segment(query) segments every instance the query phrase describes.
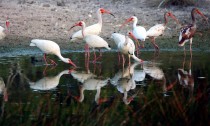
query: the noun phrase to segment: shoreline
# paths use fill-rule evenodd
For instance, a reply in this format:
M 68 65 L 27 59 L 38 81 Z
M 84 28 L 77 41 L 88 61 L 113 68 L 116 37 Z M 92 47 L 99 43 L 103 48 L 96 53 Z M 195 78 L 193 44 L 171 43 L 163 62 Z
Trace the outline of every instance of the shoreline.
M 158 23 L 163 23 L 163 14 L 167 11 L 171 11 L 179 20 L 182 24 L 186 24 L 191 22 L 190 12 L 193 7 L 192 6 L 186 7 L 176 7 L 176 6 L 165 9 L 166 8 L 158 8 L 150 4 L 145 0 L 130 2 L 132 1 L 106 1 L 90 0 L 92 1 L 84 0 L 79 2 L 74 0 L 70 1 L 66 0 L 66 4 L 63 6 L 58 6 L 55 1 L 37 0 L 38 1 L 28 0 L 24 3 L 19 3 L 15 0 L 8 1 L 4 0 L 0 4 L 1 13 L 0 14 L 1 19 L 0 21 L 0 25 L 4 24 L 4 21 L 8 15 L 8 17 L 11 23 L 11 31 L 9 35 L 4 39 L 0 41 L 0 53 L 8 52 L 14 50 L 15 48 L 22 49 L 30 49 L 29 44 L 31 40 L 36 38 L 41 39 L 46 39 L 54 41 L 59 45 L 61 49 L 66 50 L 83 50 L 85 44 L 82 42 L 69 42 L 69 36 L 80 28 L 76 28 L 71 31 L 68 31 L 69 28 L 79 20 L 85 20 L 87 26 L 93 24 L 97 22 L 96 11 L 99 7 L 103 7 L 113 13 L 117 17 L 115 18 L 109 15 L 103 15 L 103 24 L 102 31 L 100 35 L 103 38 L 112 46 L 110 47 L 115 47 L 114 43 L 111 39 L 111 34 L 115 31 L 119 31 L 120 24 L 122 24 L 125 20 L 127 18 L 135 14 L 139 19 L 138 24 L 148 29 Z M 175 21 L 170 19 L 167 26 L 171 29 L 166 29 L 165 34 L 157 39 L 157 43 L 161 49 L 173 49 L 182 50 L 177 47 L 177 43 L 179 32 L 179 27 L 177 26 Z M 210 32 L 210 26 L 206 26 L 200 18 L 197 16 L 198 22 L 197 20 L 198 31 L 202 31 L 204 28 L 204 37 L 196 37 L 193 41 L 193 45 L 195 49 L 197 48 L 203 50 L 209 50 L 210 46 L 208 43 L 209 38 L 208 35 Z M 204 16 L 210 17 L 210 8 L 206 5 L 199 8 L 206 15 Z M 126 33 L 133 28 L 131 23 L 124 28 L 120 31 L 121 35 Z M 145 44 L 147 50 L 153 49 L 149 40 L 146 40 Z M 195 40 L 203 41 L 198 43 L 198 47 L 194 42 Z M 206 3 L 210 5 L 210 1 Z M 204 43 L 203 45 L 199 43 Z

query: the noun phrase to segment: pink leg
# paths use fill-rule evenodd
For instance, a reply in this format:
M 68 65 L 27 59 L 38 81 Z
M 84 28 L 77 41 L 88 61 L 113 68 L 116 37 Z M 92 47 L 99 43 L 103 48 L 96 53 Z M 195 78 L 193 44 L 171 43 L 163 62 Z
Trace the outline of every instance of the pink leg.
M 153 36 L 151 39 L 151 43 L 152 43 L 156 51 L 159 51 L 159 48 L 155 42 L 155 38 Z
M 90 56 L 89 47 L 87 43 L 85 46 L 85 55 L 87 55 L 89 57 Z
M 102 57 L 102 54 L 99 48 L 99 52 L 100 54 L 97 58 L 97 55 L 95 60 L 96 61 L 100 58 Z
M 48 63 L 47 62 L 46 55 L 45 53 L 44 55 L 44 59 L 46 66 Z
M 47 60 L 50 60 L 52 66 L 53 65 L 57 65 L 57 63 L 53 60 L 46 57 L 46 54 L 44 54 L 44 60 L 46 64 L 47 65 L 48 65 Z
M 138 58 L 139 55 L 139 48 L 137 42 L 135 43 L 136 49 L 136 54 Z
M 190 51 L 192 51 L 192 37 L 190 40 Z

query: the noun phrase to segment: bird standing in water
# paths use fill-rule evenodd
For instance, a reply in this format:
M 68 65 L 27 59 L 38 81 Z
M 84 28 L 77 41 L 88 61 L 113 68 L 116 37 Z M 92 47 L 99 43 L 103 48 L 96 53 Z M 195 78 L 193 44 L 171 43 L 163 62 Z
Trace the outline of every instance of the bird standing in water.
M 192 24 L 189 24 L 182 27 L 180 31 L 179 40 L 179 46 L 184 46 L 186 42 L 190 41 L 190 51 L 192 51 L 192 46 L 191 48 L 192 44 L 192 40 L 197 28 L 196 24 L 195 15 L 196 13 L 200 15 L 207 21 L 208 21 L 208 18 L 204 16 L 204 15 L 199 9 L 195 8 L 193 8 L 191 12 L 192 22 Z M 184 49 L 185 51 L 185 46 Z

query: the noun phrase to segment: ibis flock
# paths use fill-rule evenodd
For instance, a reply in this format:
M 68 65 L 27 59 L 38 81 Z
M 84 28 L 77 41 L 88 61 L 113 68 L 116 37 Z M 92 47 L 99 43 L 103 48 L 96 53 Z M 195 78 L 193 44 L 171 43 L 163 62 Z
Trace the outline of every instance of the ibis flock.
M 170 12 L 166 12 L 164 15 L 164 22 L 161 24 L 157 24 L 149 29 L 147 30 L 142 26 L 137 25 L 138 19 L 136 16 L 132 16 L 125 21 L 120 27 L 119 30 L 128 23 L 131 22 L 133 23 L 132 30 L 130 28 L 124 36 L 123 34 L 114 32 L 111 36 L 117 47 L 119 52 L 122 54 L 122 58 L 124 63 L 124 55 L 127 55 L 129 58 L 129 65 L 130 63 L 130 56 L 137 62 L 143 63 L 143 60 L 139 58 L 140 49 L 144 47 L 144 43 L 146 39 L 149 39 L 152 44 L 157 52 L 159 51 L 159 47 L 154 40 L 159 36 L 163 35 L 164 32 L 167 27 L 168 17 L 170 17 L 176 21 L 178 26 L 180 24 L 177 18 Z M 102 30 L 102 14 L 109 14 L 115 17 L 111 12 L 103 8 L 99 8 L 96 13 L 97 14 L 98 22 L 95 24 L 88 26 L 87 27 L 84 21 L 75 22 L 75 24 L 68 30 L 70 31 L 76 26 L 80 26 L 82 29 L 72 34 L 69 41 L 75 41 L 82 40 L 86 43 L 85 47 L 85 51 L 89 57 L 90 56 L 89 52 L 89 48 L 92 48 L 94 52 L 94 62 L 102 56 L 100 49 L 105 48 L 108 50 L 112 50 L 108 42 L 99 36 Z M 47 58 L 45 54 L 52 54 L 57 56 L 60 60 L 64 62 L 72 65 L 76 68 L 76 64 L 69 58 L 65 58 L 61 55 L 61 51 L 59 46 L 57 43 L 50 40 L 36 39 L 32 39 L 30 45 L 31 46 L 35 46 L 39 48 L 44 54 L 44 60 L 46 64 L 57 65 L 57 63 L 51 59 Z M 208 18 L 197 8 L 193 8 L 191 12 L 192 24 L 182 25 L 180 32 L 178 44 L 180 46 L 184 46 L 186 42 L 190 41 L 190 51 L 192 50 L 191 46 L 193 37 L 196 31 L 196 23 L 195 14 L 199 14 L 204 19 L 208 22 Z M 7 17 L 5 24 L 5 28 L 0 25 L 0 39 L 3 39 L 10 31 L 10 23 Z M 99 49 L 100 54 L 101 55 L 97 57 L 95 53 L 95 49 Z M 140 40 L 142 44 L 139 43 Z

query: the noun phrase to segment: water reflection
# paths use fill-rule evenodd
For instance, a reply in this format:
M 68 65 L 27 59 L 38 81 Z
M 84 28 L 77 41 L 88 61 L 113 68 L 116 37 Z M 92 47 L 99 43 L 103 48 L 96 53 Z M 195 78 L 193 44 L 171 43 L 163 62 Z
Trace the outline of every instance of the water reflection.
M 100 77 L 95 74 L 94 75 L 97 66 L 96 65 L 94 62 L 94 73 L 90 72 L 89 66 L 90 64 L 89 65 L 89 61 L 90 60 L 86 61 L 85 62 L 86 71 L 79 71 L 73 70 L 71 73 L 71 74 L 75 80 L 76 79 L 79 83 L 80 81 L 79 92 L 79 96 L 72 96 L 79 102 L 83 102 L 85 95 L 84 97 L 84 92 L 85 90 L 92 91 L 96 91 L 95 98 L 95 102 L 98 104 L 100 104 L 105 101 L 101 97 L 100 99 L 101 88 L 107 85 L 109 80 L 110 80 L 110 78 L 102 79 L 104 77 Z M 99 66 L 99 72 L 101 68 Z
M 182 65 L 182 68 L 179 68 L 178 71 L 178 76 L 179 84 L 183 86 L 185 88 L 189 89 L 190 95 L 191 96 L 193 95 L 194 85 L 194 77 L 193 77 L 191 68 L 192 62 L 192 52 L 190 52 L 190 59 L 189 61 L 188 72 L 185 67 L 186 61 L 186 53 L 184 53 L 184 57 Z
M 61 72 L 55 76 L 51 77 L 44 77 L 41 79 L 35 82 L 33 82 L 29 81 L 30 88 L 36 90 L 50 90 L 56 88 L 59 83 L 61 76 L 65 74 L 68 74 L 72 71 L 70 70 L 65 70 Z
M 4 99 L 4 101 L 8 101 L 8 96 L 7 89 L 5 85 L 4 81 L 2 77 L 0 77 L 0 94 L 2 94 Z
M 135 66 L 136 68 L 140 63 L 137 62 L 130 65 L 124 69 L 124 64 L 122 70 L 118 71 L 115 75 L 111 80 L 111 84 L 115 86 L 120 93 L 123 93 L 124 97 L 123 95 L 123 102 L 128 105 L 133 99 L 136 95 L 135 93 L 133 96 L 132 96 L 128 98 L 128 93 L 132 88 L 132 90 L 136 88 L 136 82 L 139 81 L 143 81 L 145 77 L 145 72 L 143 71 L 135 70 Z
M 207 53 L 203 55 L 195 53 L 193 57 L 176 58 L 183 57 L 183 54 L 169 53 L 162 53 L 158 59 L 151 61 L 152 54 L 148 55 L 143 52 L 142 57 L 146 55 L 145 59 L 149 61 L 143 64 L 133 63 L 129 66 L 123 67 L 125 65 L 118 65 L 117 58 L 117 52 L 111 53 L 104 53 L 104 58 L 94 64 L 87 59 L 84 59 L 84 53 L 75 53 L 72 57 L 78 58 L 78 66 L 83 66 L 73 70 L 63 70 L 69 67 L 68 65 L 59 65 L 51 70 L 51 67 L 47 68 L 47 75 L 43 76 L 42 72 L 46 67 L 42 65 L 33 66 L 30 62 L 29 56 L 9 59 L 0 59 L 0 75 L 1 73 L 0 84 L 4 85 L 2 90 L 7 89 L 8 101 L 4 100 L 4 91 L 1 91 L 1 99 L 0 103 L 1 107 L 1 114 L 0 125 L 11 125 L 11 122 L 20 125 L 23 123 L 30 125 L 62 124 L 64 121 L 66 125 L 92 125 L 93 121 L 97 125 L 118 125 L 122 124 L 129 125 L 156 125 L 154 124 L 165 125 L 200 124 L 209 120 L 208 114 L 210 89 L 209 82 L 209 62 Z M 53 90 L 43 93 L 43 90 Z M 32 90 L 41 90 L 36 92 Z M 63 74 L 70 74 L 66 76 Z

